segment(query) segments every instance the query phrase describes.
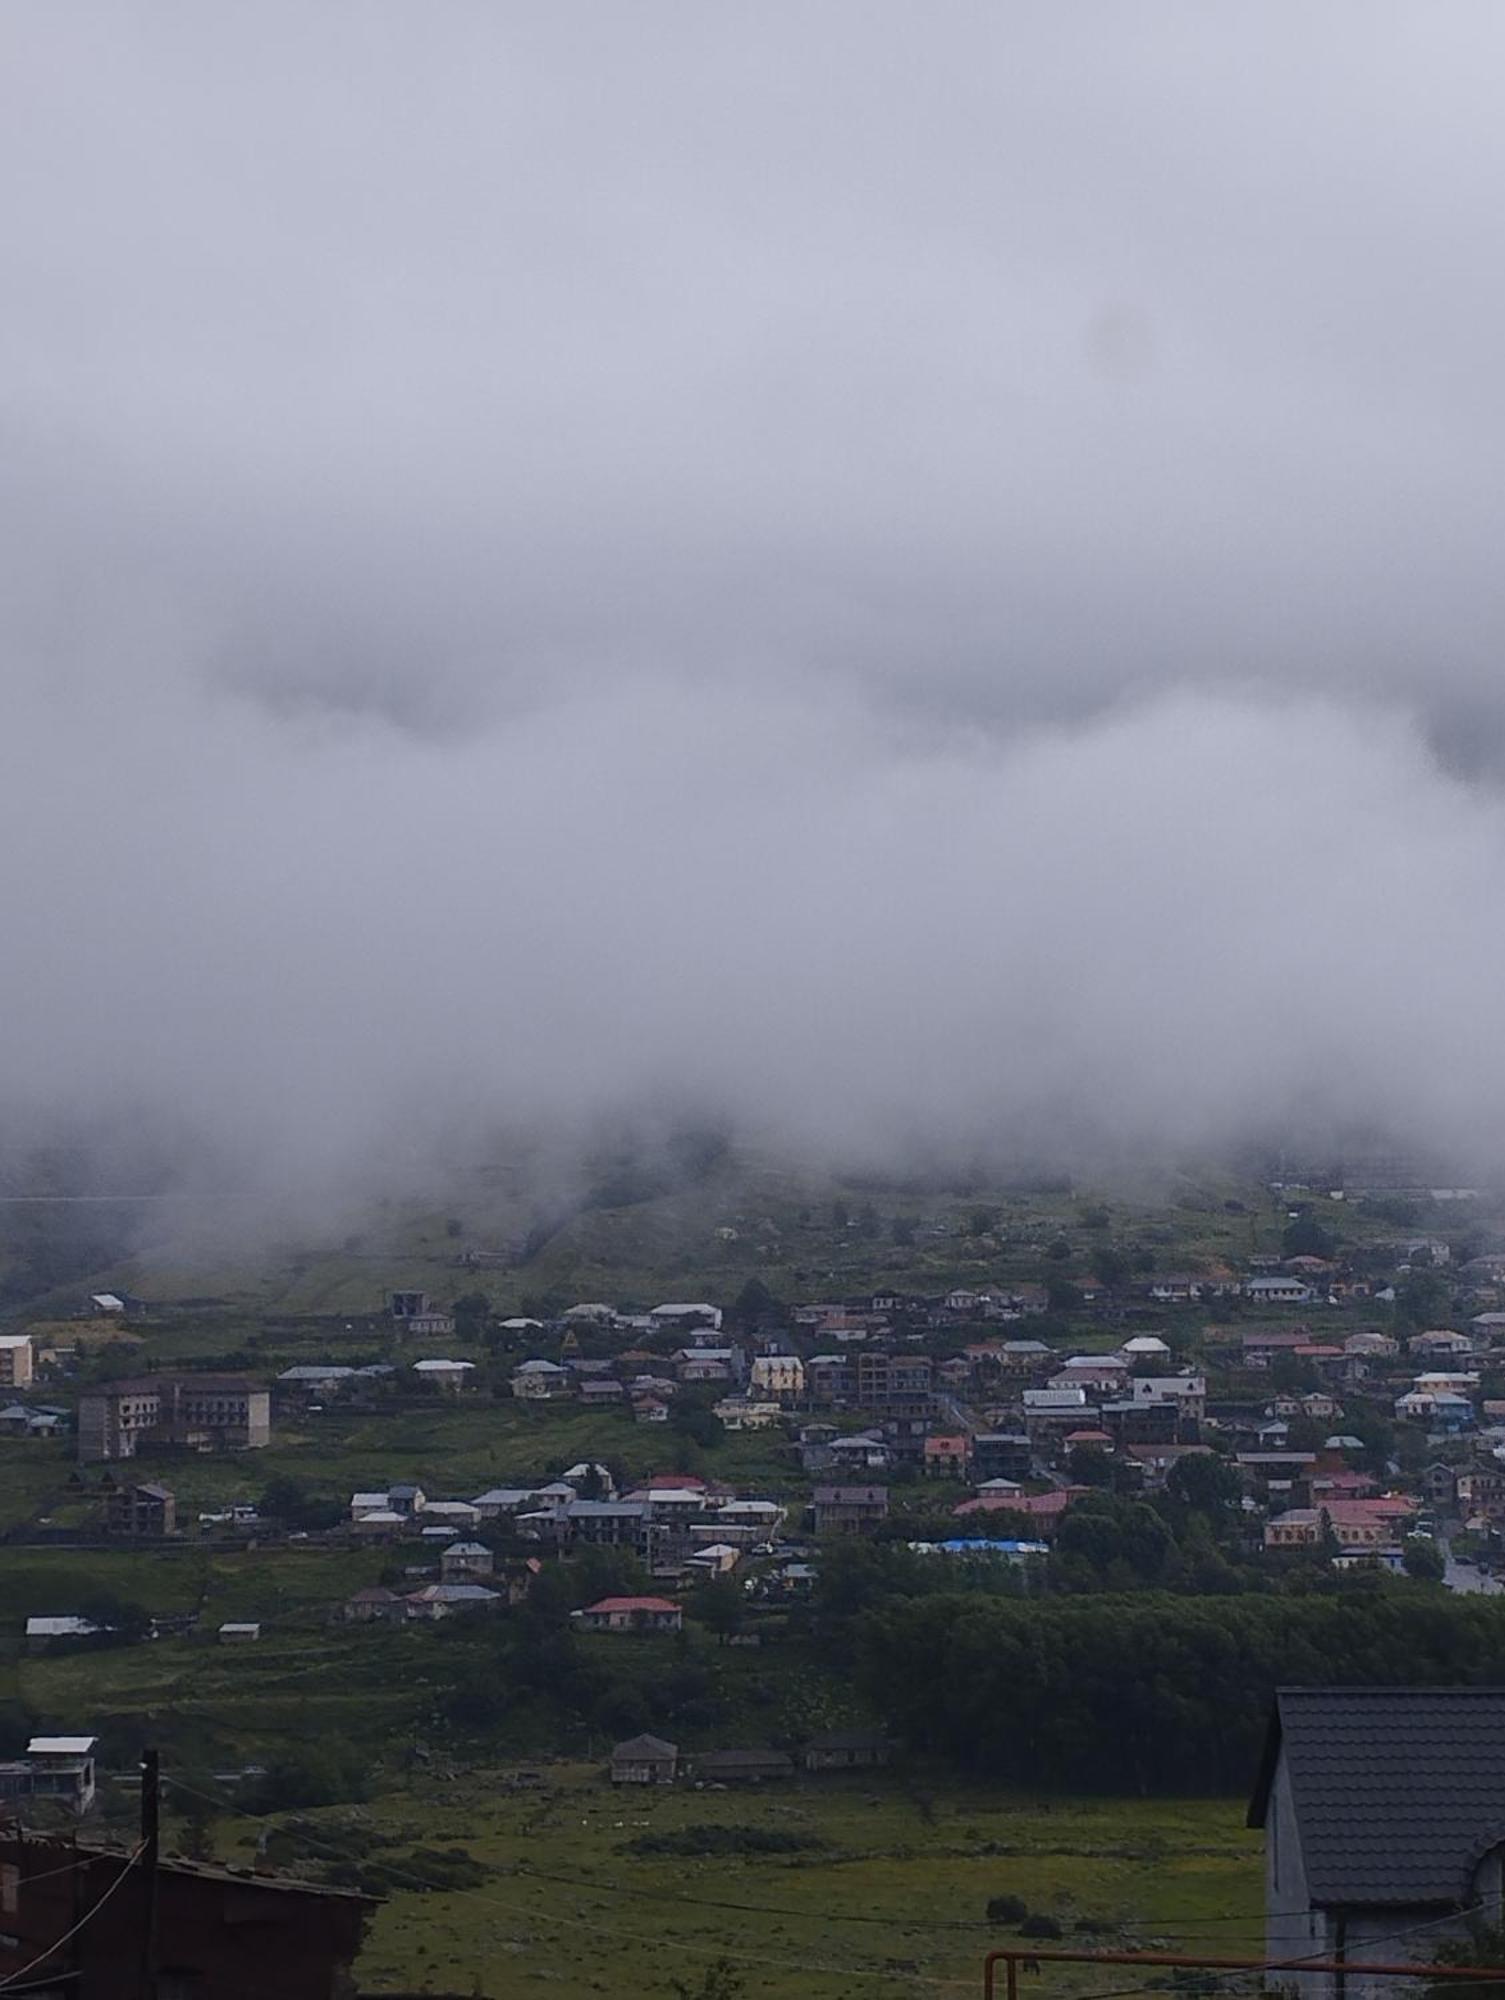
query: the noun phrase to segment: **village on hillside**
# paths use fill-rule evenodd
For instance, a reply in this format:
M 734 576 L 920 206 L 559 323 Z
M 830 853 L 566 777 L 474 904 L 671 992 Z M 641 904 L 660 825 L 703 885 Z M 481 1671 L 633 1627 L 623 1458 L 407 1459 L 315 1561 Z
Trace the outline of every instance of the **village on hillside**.
M 727 1296 L 560 1300 L 480 1293 L 475 1257 L 457 1253 L 451 1290 L 390 1289 L 363 1313 L 273 1312 L 228 1330 L 213 1306 L 105 1289 L 50 1300 L 0 1337 L 1 1817 L 116 1854 L 139 1808 L 142 1743 L 164 1741 L 166 1812 L 201 1851 L 170 1890 L 184 1904 L 226 1895 L 245 1828 L 263 1827 L 306 1895 L 351 1896 L 303 1932 L 309 1950 L 349 1958 L 374 1911 L 375 1962 L 409 1967 L 417 1935 L 392 1928 L 410 1886 L 370 1848 L 365 1815 L 414 1798 L 459 1834 L 446 1862 L 414 1849 L 408 1873 L 478 1889 L 477 1829 L 502 1853 L 535 1852 L 537 1814 L 598 1814 L 600 1798 L 633 1801 L 644 1843 L 728 1839 L 769 1858 L 790 1835 L 773 1800 L 813 1826 L 844 1824 L 856 1795 L 911 1824 L 915 1798 L 964 1784 L 971 1741 L 981 1769 L 1101 1791 L 1250 1790 L 1274 1683 L 1252 1653 L 1232 1711 L 1213 1702 L 1180 1744 L 1103 1712 L 1063 1758 L 1048 1718 L 1072 1704 L 1071 1672 L 1103 1672 L 1069 1619 L 1101 1602 L 1122 1624 L 1091 1643 L 1134 1655 L 1125 1608 L 1140 1602 L 1167 1639 L 1173 1602 L 1227 1605 L 1277 1642 L 1333 1605 L 1361 1650 L 1376 1605 L 1488 1604 L 1505 1560 L 1505 1263 L 1472 1196 L 1431 1200 L 1425 1228 L 1385 1229 L 1394 1201 L 1340 1203 L 1268 1189 L 1272 1249 L 1172 1270 L 1112 1239 L 1096 1202 L 1079 1203 L 1069 1258 L 1043 1236 L 1033 1268 L 920 1293 L 888 1284 L 785 1299 L 751 1276 Z M 926 1700 L 965 1670 L 946 1636 L 968 1603 L 1046 1619 L 1069 1664 L 1035 1690 L 1028 1730 L 985 1740 Z M 1286 1771 L 1313 1754 L 1309 1711 L 1291 1702 L 1256 1811 L 1287 1824 Z M 1271 1953 L 1319 1936 L 1321 1910 L 1267 1885 L 1265 1919 L 1242 1890 L 1251 1939 L 1264 1920 Z M 1058 1897 L 1047 1908 L 998 1896 L 1026 1937 L 1093 1940 Z M 1142 1684 L 1147 1716 L 1201 1697 L 1183 1663 Z M 319 1846 L 332 1828 L 366 1857 L 337 1865 Z M 969 1263 L 981 1262 L 975 1214 L 959 1213 Z

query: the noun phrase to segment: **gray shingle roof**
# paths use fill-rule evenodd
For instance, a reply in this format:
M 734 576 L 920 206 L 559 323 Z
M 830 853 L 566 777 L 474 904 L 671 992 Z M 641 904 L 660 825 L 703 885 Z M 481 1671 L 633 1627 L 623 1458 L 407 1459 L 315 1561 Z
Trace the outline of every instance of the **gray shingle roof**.
M 1485 1852 L 1505 1841 L 1505 1687 L 1424 1688 L 1280 1689 L 1248 1822 L 1263 1827 L 1279 1750 L 1284 1747 L 1311 1900 L 1316 1906 L 1456 1906 L 1470 1900 L 1473 1875 Z
M 632 1760 L 655 1759 L 676 1759 L 679 1751 L 675 1744 L 650 1734 L 642 1734 L 616 1744 L 612 1753 L 614 1759 Z

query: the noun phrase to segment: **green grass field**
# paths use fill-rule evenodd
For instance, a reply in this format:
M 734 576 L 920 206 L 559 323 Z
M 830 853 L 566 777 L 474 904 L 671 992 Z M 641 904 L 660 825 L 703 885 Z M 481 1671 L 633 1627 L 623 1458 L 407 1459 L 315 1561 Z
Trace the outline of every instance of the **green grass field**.
M 677 1978 L 696 1985 L 717 1956 L 734 1960 L 751 2000 L 861 2000 L 861 1996 L 980 1992 L 983 1952 L 1018 1938 L 984 1921 L 988 1898 L 1011 1893 L 1062 1923 L 1066 1942 L 1088 1949 L 1139 1944 L 1242 1952 L 1259 1948 L 1262 1896 L 1257 1837 L 1244 1830 L 1238 1802 L 1029 1799 L 901 1771 L 807 1780 L 750 1794 L 728 1790 L 613 1791 L 596 1766 L 543 1765 L 540 1790 L 511 1791 L 506 1770 L 436 1771 L 369 1805 L 307 1816 L 327 1853 L 350 1853 L 373 1833 L 397 1838 L 382 1855 L 399 1867 L 415 1847 L 463 1847 L 491 1872 L 483 1887 L 445 1894 L 395 1893 L 373 1918 L 357 1975 L 363 1991 L 432 1990 L 502 1996 L 535 1984 L 568 2000 L 604 1992 L 668 1996 Z M 749 1825 L 780 1830 L 818 1844 L 796 1855 L 722 1858 L 647 1857 L 630 1851 L 629 1842 L 647 1831 Z M 1032 1977 L 1025 1991 L 1042 1999 L 1100 1990 L 1115 1979 L 1086 1966 Z M 256 1823 L 228 1818 L 215 1831 L 241 1853 L 254 1843 Z
M 168 1764 L 177 1767 L 263 1762 L 300 1754 L 327 1738 L 397 1763 L 416 1733 L 428 1727 L 438 1692 L 446 1683 L 445 1637 L 426 1630 L 352 1628 L 330 1622 L 331 1606 L 375 1577 L 369 1551 L 347 1563 L 324 1557 L 268 1563 L 263 1557 L 161 1564 L 161 1575 L 142 1588 L 142 1599 L 161 1609 L 198 1610 L 199 1622 L 193 1635 L 94 1651 L 27 1653 L 10 1632 L 0 1639 L 0 1708 L 25 1719 L 26 1729 L 93 1730 L 102 1735 L 106 1767 L 127 1768 L 144 1742 L 158 1743 Z M 261 1621 L 264 1636 L 248 1646 L 219 1644 L 215 1633 L 225 1621 Z

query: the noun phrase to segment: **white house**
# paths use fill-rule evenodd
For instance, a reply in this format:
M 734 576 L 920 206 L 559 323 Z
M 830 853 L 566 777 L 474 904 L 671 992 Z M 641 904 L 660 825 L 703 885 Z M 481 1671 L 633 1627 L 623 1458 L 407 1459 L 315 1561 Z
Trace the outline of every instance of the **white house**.
M 93 1637 L 110 1629 L 81 1615 L 67 1614 L 63 1615 L 35 1615 L 26 1617 L 25 1637 L 29 1647 L 42 1650 L 51 1641 Z
M 1125 1341 L 1117 1352 L 1132 1367 L 1155 1365 L 1171 1360 L 1172 1351 L 1167 1342 L 1155 1335 L 1137 1335 Z
M 1175 1402 L 1181 1417 L 1189 1419 L 1200 1419 L 1205 1413 L 1206 1381 L 1204 1376 L 1188 1373 L 1174 1376 L 1137 1376 L 1129 1386 L 1133 1401 L 1139 1405 L 1163 1402 Z
M 413 1371 L 425 1386 L 446 1394 L 459 1394 L 466 1385 L 468 1377 L 475 1373 L 475 1364 L 468 1361 L 434 1357 L 413 1363 Z
M 648 1316 L 654 1326 L 660 1329 L 675 1330 L 690 1322 L 720 1331 L 723 1321 L 722 1309 L 704 1302 L 670 1302 L 654 1307 Z
M 0 1764 L 0 1799 L 50 1798 L 78 1815 L 88 1811 L 96 1795 L 96 1736 L 40 1736 L 30 1738 L 24 1758 Z
M 1244 1284 L 1243 1291 L 1246 1298 L 1262 1304 L 1301 1304 L 1311 1302 L 1316 1296 L 1311 1287 L 1298 1277 L 1286 1274 L 1269 1274 L 1250 1277 Z
M 534 1358 L 523 1362 L 511 1375 L 510 1384 L 514 1397 L 526 1400 L 541 1400 L 565 1397 L 572 1393 L 573 1383 L 568 1371 L 559 1365 L 542 1358 Z

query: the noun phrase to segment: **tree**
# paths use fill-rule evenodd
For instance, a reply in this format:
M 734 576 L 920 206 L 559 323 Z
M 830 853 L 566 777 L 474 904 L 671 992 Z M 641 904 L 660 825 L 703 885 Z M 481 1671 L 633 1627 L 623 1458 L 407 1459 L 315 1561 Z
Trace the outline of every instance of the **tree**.
M 1291 1222 L 1283 1232 L 1282 1242 L 1283 1252 L 1286 1257 L 1308 1256 L 1327 1259 L 1332 1257 L 1336 1246 L 1328 1231 L 1310 1214 L 1302 1214 Z
M 1395 1452 L 1396 1434 L 1394 1423 L 1380 1412 L 1350 1404 L 1345 1412 L 1344 1429 L 1361 1440 L 1363 1451 L 1355 1456 L 1361 1468 L 1383 1477 Z
M 674 1405 L 670 1420 L 670 1426 L 701 1449 L 712 1449 L 722 1441 L 725 1435 L 725 1426 L 712 1409 L 702 1403 L 681 1400 Z
M 1447 1285 L 1435 1270 L 1421 1269 L 1410 1272 L 1396 1288 L 1396 1309 L 1401 1320 L 1412 1329 L 1422 1329 L 1445 1322 L 1450 1306 L 1450 1297 Z
M 453 1302 L 452 1309 L 457 1325 L 457 1330 L 475 1337 L 483 1330 L 491 1314 L 491 1301 L 485 1293 L 477 1291 L 459 1296 Z
M 686 1605 L 689 1615 L 716 1635 L 722 1645 L 742 1628 L 745 1612 L 745 1599 L 741 1588 L 730 1575 L 717 1575 L 698 1585 L 689 1595 Z
M 367 1796 L 369 1785 L 369 1759 L 365 1752 L 347 1744 L 327 1742 L 272 1761 L 250 1796 L 249 1809 L 259 1813 L 360 1801 Z
M 1165 1520 L 1147 1502 L 1126 1500 L 1096 1492 L 1081 1499 L 1064 1514 L 1056 1534 L 1055 1551 L 1057 1559 L 1086 1565 L 1100 1577 L 1111 1580 L 1116 1568 L 1130 1584 L 1160 1579 L 1175 1548 L 1174 1537 Z
M 1308 1392 L 1317 1389 L 1320 1380 L 1314 1364 L 1305 1358 L 1283 1349 L 1274 1356 L 1269 1371 L 1273 1387 L 1279 1390 Z
M 567 1565 L 567 1582 L 576 1606 L 588 1605 L 606 1596 L 640 1594 L 649 1588 L 650 1578 L 635 1553 L 625 1548 L 602 1545 L 582 1547 Z
M 173 1803 L 179 1820 L 181 1849 L 189 1859 L 208 1862 L 216 1859 L 213 1836 L 215 1808 L 207 1799 L 179 1794 Z
M 1476 1917 L 1469 1921 L 1468 1938 L 1442 1938 L 1433 1944 L 1428 1954 L 1436 1963 L 1461 1967 L 1485 1966 L 1500 1967 L 1505 1949 L 1505 1926 L 1487 1924 Z M 1422 2000 L 1439 2000 L 1460 1986 L 1475 2000 L 1500 2000 L 1505 1993 L 1505 1986 L 1498 1982 L 1468 1980 L 1460 1982 L 1440 1981 L 1426 1988 Z
M 1211 1453 L 1195 1453 L 1179 1458 L 1166 1477 L 1166 1490 L 1172 1500 L 1203 1515 L 1218 1526 L 1225 1526 L 1239 1518 L 1243 1494 L 1242 1483 L 1236 1469 L 1223 1458 Z
M 1162 1593 L 1009 1597 L 953 1592 L 872 1599 L 847 1625 L 844 1665 L 854 1685 L 900 1738 L 995 1783 L 1099 1792 L 1245 1791 L 1258 1757 L 1274 1687 L 1303 1679 L 1326 1684 L 1497 1685 L 1505 1673 L 1505 1620 L 1498 1600 L 1397 1585 L 1382 1575 L 1358 1573 L 1360 1581 L 1327 1575 L 1300 1595 L 1252 1591 L 1191 1598 Z M 1094 1495 L 1068 1511 L 1060 1531 L 1103 1502 Z
M 257 1503 L 258 1513 L 291 1529 L 310 1531 L 337 1526 L 344 1518 L 344 1508 L 336 1499 L 312 1490 L 302 1481 L 287 1475 L 278 1475 L 269 1480 Z
M 1068 1460 L 1068 1472 L 1072 1483 L 1103 1489 L 1112 1488 L 1114 1473 L 1112 1462 L 1107 1453 L 1097 1447 L 1080 1445 L 1072 1448 Z
M 1131 1274 L 1130 1260 L 1122 1250 L 1110 1244 L 1098 1245 L 1092 1250 L 1089 1262 L 1093 1274 L 1099 1282 L 1111 1291 L 1120 1289 L 1128 1280 Z
M 1071 1254 L 1071 1246 L 1068 1239 L 1063 1235 L 1057 1235 L 1047 1246 L 1047 1256 L 1057 1262 L 1068 1260 Z
M 1413 1535 L 1407 1537 L 1402 1546 L 1403 1567 L 1408 1576 L 1419 1581 L 1439 1583 L 1445 1579 L 1446 1561 L 1441 1551 L 1430 1537 Z
M 783 1304 L 760 1278 L 752 1277 L 745 1283 L 732 1306 L 732 1317 L 741 1324 L 752 1325 L 762 1320 L 783 1316 Z

